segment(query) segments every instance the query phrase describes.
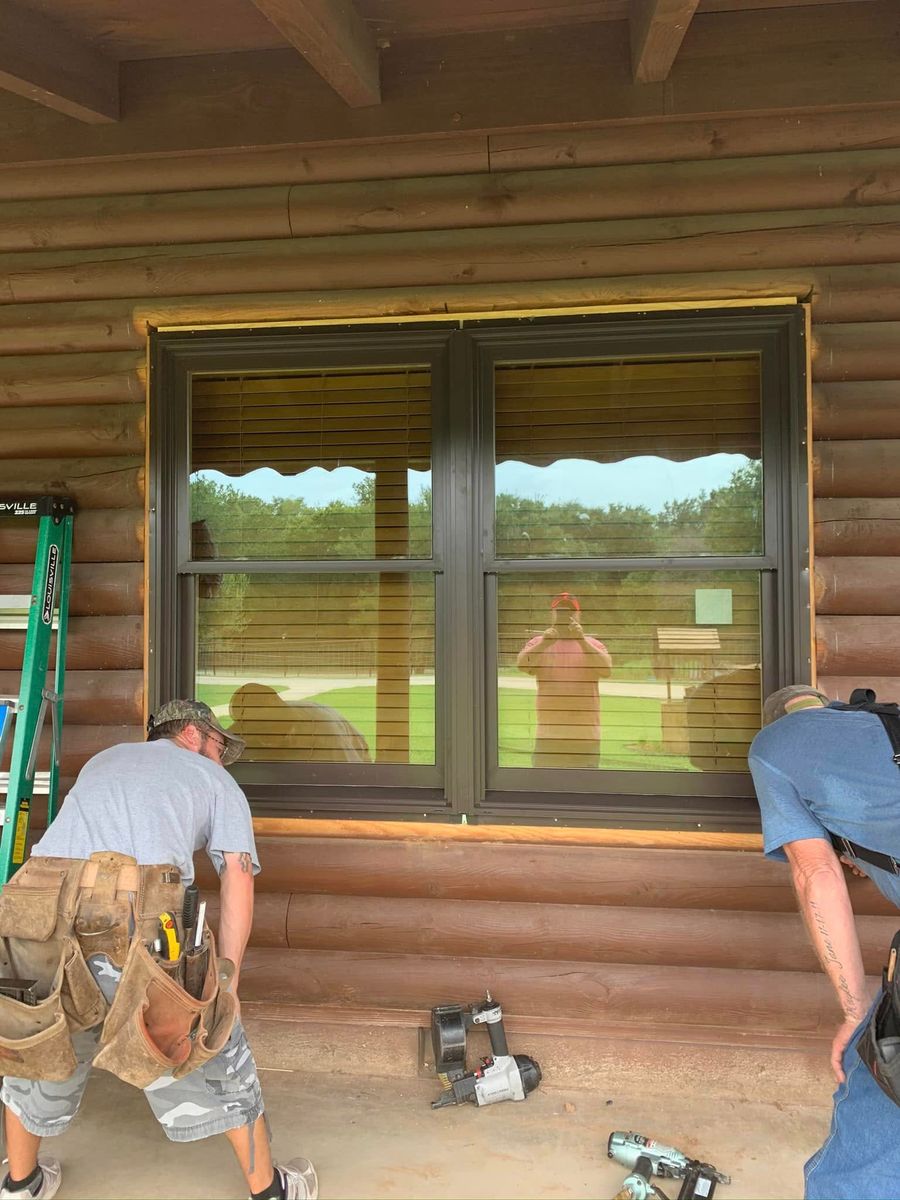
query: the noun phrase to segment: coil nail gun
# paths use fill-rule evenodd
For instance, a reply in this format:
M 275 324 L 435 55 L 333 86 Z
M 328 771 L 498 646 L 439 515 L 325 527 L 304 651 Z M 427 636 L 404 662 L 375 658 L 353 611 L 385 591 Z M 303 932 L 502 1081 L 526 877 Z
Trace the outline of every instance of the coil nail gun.
M 645 1200 L 653 1193 L 665 1199 L 665 1194 L 651 1183 L 645 1167 L 649 1163 L 651 1174 L 683 1181 L 677 1200 L 711 1200 L 717 1184 L 730 1184 L 731 1178 L 711 1165 L 689 1157 L 678 1150 L 637 1133 L 616 1131 L 610 1134 L 607 1148 L 609 1157 L 635 1173 L 625 1181 L 621 1192 L 635 1200 Z
M 501 1005 L 493 1001 L 488 991 L 485 1001 L 467 1009 L 460 1005 L 447 1005 L 432 1009 L 432 1041 L 435 1067 L 443 1089 L 438 1099 L 432 1102 L 433 1109 L 469 1101 L 482 1106 L 506 1100 L 522 1101 L 539 1085 L 542 1075 L 540 1067 L 534 1059 L 525 1055 L 510 1055 L 503 1024 Z M 470 1072 L 466 1071 L 466 1030 L 480 1025 L 486 1025 L 493 1055 L 482 1059 L 479 1067 Z

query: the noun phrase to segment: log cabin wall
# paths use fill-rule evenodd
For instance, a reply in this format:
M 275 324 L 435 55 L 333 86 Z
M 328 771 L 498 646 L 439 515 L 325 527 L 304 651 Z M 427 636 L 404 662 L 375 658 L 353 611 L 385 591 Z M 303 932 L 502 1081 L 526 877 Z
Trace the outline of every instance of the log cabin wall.
M 62 771 L 69 781 L 89 755 L 117 741 L 141 739 L 144 680 L 146 345 L 149 326 L 320 320 L 471 311 L 485 312 L 797 297 L 811 302 L 815 521 L 816 650 L 820 684 L 842 698 L 857 681 L 871 681 L 885 697 L 900 692 L 900 113 L 886 107 L 840 113 L 647 122 L 572 133 L 473 135 L 363 147 L 246 152 L 0 168 L 0 458 L 4 491 L 28 493 L 66 489 L 78 500 Z M 252 1001 L 417 1010 L 491 983 L 517 1015 L 587 1020 L 602 1006 L 609 1020 L 819 1037 L 834 1018 L 826 983 L 815 970 L 781 867 L 730 850 L 624 848 L 458 840 L 265 838 L 258 915 L 245 985 Z M 0 526 L 0 592 L 29 590 L 33 534 Z M 862 894 L 863 938 L 871 970 L 892 922 L 878 898 Z M 23 635 L 0 630 L 0 689 L 16 688 Z

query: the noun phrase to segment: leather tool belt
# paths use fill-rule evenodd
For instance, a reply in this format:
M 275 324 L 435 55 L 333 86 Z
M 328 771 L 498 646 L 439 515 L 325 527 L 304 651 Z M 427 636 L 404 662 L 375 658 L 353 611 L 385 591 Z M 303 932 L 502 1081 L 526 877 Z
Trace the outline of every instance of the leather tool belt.
M 171 865 L 139 865 L 131 857 L 104 851 L 85 859 L 32 857 L 3 888 L 0 898 L 0 974 L 36 981 L 34 1005 L 0 994 L 0 1072 L 13 1076 L 50 1081 L 66 1080 L 77 1068 L 71 1037 L 77 1031 L 102 1025 L 101 1048 L 93 1063 L 141 1089 L 168 1073 L 180 1078 L 216 1055 L 229 1039 L 235 1016 L 235 997 L 226 989 L 235 968 L 228 960 L 217 959 L 212 931 L 203 929 L 200 949 L 187 961 L 183 952 L 176 961 L 161 963 L 149 950 L 157 933 L 159 913 L 166 911 L 180 915 L 184 896 L 179 871 Z M 104 954 L 123 972 L 112 1003 L 108 1005 L 85 959 L 95 954 Z
M 883 969 L 881 993 L 871 1014 L 866 1028 L 857 1045 L 857 1052 L 879 1086 L 895 1104 L 900 1105 L 900 973 L 897 968 L 900 951 L 900 932 L 897 932 L 891 944 L 887 966 Z

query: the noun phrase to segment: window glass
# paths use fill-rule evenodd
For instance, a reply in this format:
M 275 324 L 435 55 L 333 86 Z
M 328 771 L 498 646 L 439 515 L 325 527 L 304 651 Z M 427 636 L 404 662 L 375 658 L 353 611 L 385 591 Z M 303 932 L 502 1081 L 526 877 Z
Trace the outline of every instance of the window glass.
M 498 766 L 670 771 L 745 771 L 748 746 L 761 723 L 759 574 L 751 571 L 637 572 L 505 575 L 498 580 Z
M 247 741 L 246 761 L 434 763 L 435 759 L 434 639 L 434 587 L 432 575 L 422 572 L 373 574 L 232 574 L 200 576 L 197 583 L 196 686 L 198 697 L 211 705 L 225 726 L 233 726 Z
M 390 368 L 336 369 L 285 374 L 194 377 L 192 388 L 191 459 L 191 516 L 194 558 L 334 560 L 431 557 L 431 386 L 428 368 L 399 366 Z
M 760 386 L 758 355 L 693 359 L 578 362 L 516 362 L 495 367 L 496 435 L 496 555 L 501 558 L 739 555 L 758 553 L 762 550 L 762 494 Z

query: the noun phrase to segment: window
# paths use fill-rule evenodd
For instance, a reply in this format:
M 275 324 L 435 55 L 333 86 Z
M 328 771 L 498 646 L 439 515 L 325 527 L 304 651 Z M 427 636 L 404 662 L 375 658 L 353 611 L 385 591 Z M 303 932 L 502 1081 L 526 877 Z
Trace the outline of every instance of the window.
M 741 312 L 315 330 L 156 335 L 152 442 L 153 695 L 196 692 L 246 738 L 249 749 L 234 771 L 259 812 L 323 812 L 468 818 L 743 824 L 755 821 L 746 756 L 767 690 L 808 671 L 809 651 L 803 575 L 807 550 L 802 313 L 774 307 Z

